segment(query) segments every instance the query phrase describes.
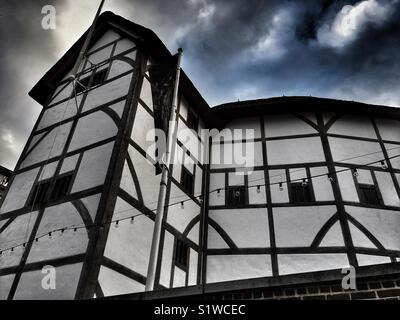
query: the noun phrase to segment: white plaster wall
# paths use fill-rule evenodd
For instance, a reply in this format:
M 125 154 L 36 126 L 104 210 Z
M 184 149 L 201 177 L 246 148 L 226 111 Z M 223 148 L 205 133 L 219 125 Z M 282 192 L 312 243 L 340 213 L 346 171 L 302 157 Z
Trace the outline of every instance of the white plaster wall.
M 121 38 L 121 36 L 117 33 L 111 30 L 107 30 L 101 38 L 90 48 L 89 53 L 93 52 L 93 51 L 98 49 L 112 42 Z
M 104 184 L 105 179 L 109 165 L 110 158 L 111 156 L 114 144 L 113 142 L 91 149 L 85 152 L 82 158 L 77 175 L 74 182 L 71 192 L 76 192 L 98 186 Z
M 78 254 L 85 253 L 88 242 L 88 234 L 86 229 L 79 229 L 75 232 L 72 230 L 67 230 L 62 234 L 59 232 L 53 232 L 51 240 L 48 236 L 44 237 L 33 243 L 27 262 L 28 263 L 38 262 L 43 260 L 59 258 Z M 50 231 L 68 226 L 76 225 L 77 226 L 84 226 L 84 222 L 75 208 L 70 202 L 68 202 L 48 208 L 45 211 L 37 232 L 38 236 L 46 234 Z
M 333 159 L 336 162 L 343 162 L 355 164 L 362 164 L 360 165 L 371 163 L 380 160 L 384 159 L 379 143 L 375 142 L 364 141 L 360 141 L 349 139 L 328 137 Z
M 338 181 L 341 194 L 343 200 L 346 201 L 359 202 L 359 198 L 357 192 L 354 182 L 352 174 L 353 173 L 349 170 L 339 172 L 338 171 L 346 169 L 347 168 L 339 167 L 335 167 L 336 172 L 338 172 L 337 174 Z
M 225 174 L 223 173 L 210 173 L 210 191 L 221 189 L 219 195 L 217 191 L 213 192 L 209 194 L 209 202 L 210 206 L 225 205 L 225 190 L 222 188 L 225 188 Z
M 376 171 L 375 174 L 379 188 L 380 191 L 385 205 L 400 207 L 400 201 L 399 196 L 398 196 L 392 179 L 390 173 L 386 172 L 384 172 Z
M 340 224 L 340 222 L 336 222 L 328 231 L 322 240 L 319 246 L 322 247 L 341 246 L 345 246 L 343 237 L 343 233 Z
M 391 261 L 389 257 L 380 256 L 368 255 L 361 254 L 357 254 L 356 256 L 359 266 L 372 265 L 380 264 L 391 263 Z
M 118 263 L 146 277 L 153 230 L 153 221 L 144 215 L 139 215 L 134 220 L 133 225 L 129 219 L 119 222 L 118 227 L 113 223 L 110 228 L 104 255 Z M 140 214 L 140 212 L 118 197 L 114 211 L 113 220 L 116 220 Z
M 101 111 L 97 111 L 83 117 L 79 119 L 70 144 L 69 147 L 68 152 L 70 152 L 78 149 L 115 136 L 118 132 L 117 126 L 110 116 L 108 116 L 105 112 Z
M 254 138 L 261 138 L 260 119 L 258 118 L 248 117 L 250 118 L 242 118 L 233 120 L 230 122 L 224 127 L 228 129 L 228 130 L 232 130 L 232 136 L 233 140 L 239 140 L 248 139 L 252 140 Z M 253 133 L 250 137 L 246 137 L 246 129 L 249 130 L 254 130 Z M 224 141 L 228 141 L 230 140 L 226 140 Z
M 125 38 L 119 40 L 116 45 L 116 50 L 115 48 L 114 56 L 115 56 L 126 51 L 135 47 L 135 44 L 131 41 Z
M 371 121 L 368 117 L 352 115 L 345 115 L 336 120 L 333 124 L 328 131 L 328 133 L 345 135 L 377 139 L 373 125 Z
M 120 183 L 120 188 L 122 189 L 130 195 L 137 200 L 139 200 L 135 184 L 134 183 L 133 177 L 130 171 L 126 160 L 125 162 Z
M 290 255 L 278 255 L 279 275 L 302 273 L 308 272 L 336 269 L 341 269 L 349 266 L 348 258 L 346 254 L 294 254 Z
M 62 174 L 67 172 L 74 171 L 76 168 L 77 163 L 79 156 L 78 154 L 66 158 L 64 159 L 60 172 L 60 174 Z
M 207 256 L 207 283 L 211 283 L 235 280 L 244 279 L 272 276 L 270 255 L 220 255 L 216 256 Z
M 174 288 L 179 287 L 184 287 L 186 282 L 186 272 L 183 271 L 183 270 L 176 266 L 174 266 L 174 271 L 173 286 Z
M 400 145 L 394 144 L 385 144 L 385 147 L 387 151 L 388 155 L 389 158 L 393 158 L 389 160 L 392 165 L 392 167 L 396 169 L 400 169 Z M 383 158 L 382 156 L 380 160 L 384 159 Z
M 38 181 L 40 181 L 51 178 L 54 174 L 59 161 L 54 161 L 44 166 L 41 173 L 38 178 Z
M 208 237 L 207 248 L 210 249 L 229 249 L 229 247 L 228 245 L 216 230 L 210 225 L 208 225 L 208 231 L 207 235 Z
M 327 175 L 325 176 L 328 173 L 328 169 L 325 167 L 313 167 L 315 168 L 310 168 L 311 177 L 316 177 L 312 179 L 313 186 L 315 198 L 316 201 L 330 201 L 334 200 L 334 197 L 332 187 L 332 182 L 328 179 Z M 318 176 L 320 175 L 324 175 L 324 176 Z
M 140 95 L 140 99 L 153 111 L 153 103 L 152 96 L 151 85 L 149 81 L 145 76 L 143 79 L 143 81 Z
M 197 268 L 198 258 L 198 254 L 195 250 L 191 249 L 190 250 L 190 256 L 189 267 L 188 282 L 188 286 L 195 285 L 197 284 Z
M 50 133 L 36 146 L 26 158 L 21 165 L 20 168 L 24 168 L 28 166 L 32 165 L 38 162 L 47 160 L 47 159 L 58 156 L 62 153 L 66 141 L 71 128 L 72 122 L 68 122 L 68 123 L 52 129 Z
M 89 58 L 90 62 L 94 64 L 98 64 L 106 60 L 110 59 L 113 46 L 111 45 L 104 48 L 93 53 L 89 53 Z M 86 66 L 86 68 L 90 67 L 90 63 L 89 62 Z
M 288 203 L 289 201 L 288 189 L 286 181 L 286 175 L 285 170 L 270 170 L 269 173 L 271 195 L 271 199 L 273 203 Z M 282 186 L 283 190 L 279 190 L 279 183 L 281 183 L 282 181 Z
M 202 160 L 204 156 L 204 148 L 203 144 L 198 138 L 197 133 L 193 130 L 188 128 L 184 122 L 182 121 L 178 121 L 177 138 L 185 147 L 185 148 L 189 150 L 191 154 L 198 162 L 202 163 Z
M 223 168 L 239 168 L 244 167 L 251 168 L 255 166 L 259 166 L 263 165 L 262 148 L 261 142 L 249 142 L 245 143 L 228 143 L 220 144 L 216 143 L 212 144 L 211 149 L 211 161 L 210 165 L 212 169 Z
M 3 213 L 21 208 L 24 206 L 27 199 L 32 188 L 35 179 L 39 171 L 39 167 L 17 175 L 16 175 L 11 185 L 4 201 L 0 209 L 0 213 Z
M 346 211 L 357 220 L 373 234 L 382 244 L 386 249 L 393 250 L 400 250 L 400 239 L 398 235 L 400 234 L 400 216 L 398 212 L 394 211 L 373 209 L 369 208 L 365 208 L 346 206 Z
M 273 208 L 276 244 L 279 247 L 295 247 L 310 246 L 315 237 L 325 223 L 336 211 L 336 206 L 308 206 L 306 207 L 297 207 L 277 208 Z
M 47 108 L 44 113 L 42 117 L 38 126 L 38 130 L 42 129 L 48 126 L 58 122 L 62 120 L 67 119 L 75 115 L 80 105 L 82 99 L 82 95 L 78 95 L 75 102 L 75 98 L 71 96 L 73 88 L 72 84 L 70 84 L 52 101 L 51 107 Z M 71 98 L 68 100 L 59 103 L 58 102 L 67 98 Z
M 182 99 L 180 101 L 180 115 L 181 115 L 183 119 L 187 121 L 189 107 L 187 102 L 185 98 L 183 96 Z
M 37 212 L 34 212 L 26 214 L 17 217 L 0 235 L 0 250 L 4 250 L 20 244 L 23 242 L 28 240 L 34 226 L 37 216 Z M 14 248 L 14 252 L 9 251 L 3 253 L 0 259 L 0 268 L 5 268 L 18 265 L 25 249 L 22 247 Z
M 130 84 L 132 76 L 132 72 L 122 77 L 101 86 L 88 92 L 83 108 L 83 112 L 89 110 L 99 106 L 128 94 Z
M 170 281 L 171 271 L 172 261 L 174 246 L 174 236 L 170 233 L 167 231 L 165 231 L 164 244 L 162 253 L 162 257 L 160 275 L 160 284 L 167 288 L 171 287 L 170 286 Z
M 10 275 L 0 276 L 0 300 L 6 300 L 8 296 L 10 288 L 11 288 L 15 275 L 13 274 Z
M 349 227 L 353 243 L 355 247 L 370 248 L 377 249 L 377 248 L 371 240 L 360 230 L 353 224 L 349 222 Z
M 270 115 L 265 118 L 265 134 L 268 139 L 270 137 L 287 136 L 305 134 L 309 134 L 318 133 L 315 129 L 308 124 L 302 120 L 292 115 L 288 114 L 283 114 L 281 115 Z
M 196 169 L 195 179 L 194 196 L 199 195 L 202 193 L 203 179 L 203 171 L 197 164 Z
M 108 79 L 111 79 L 123 73 L 133 70 L 133 67 L 125 61 L 119 60 L 118 59 L 113 61 L 109 72 Z
M 400 126 L 400 122 L 399 120 L 389 119 L 381 119 L 377 118 L 376 121 L 380 135 L 383 140 L 387 140 L 400 142 L 400 129 L 399 131 Z
M 223 210 L 209 210 L 209 218 L 214 220 L 229 236 L 239 248 L 264 248 L 270 246 L 269 239 L 269 228 L 267 210 L 266 208 L 258 208 L 254 209 L 245 209 Z M 214 241 L 212 234 L 208 236 L 208 241 L 209 247 L 213 247 Z
M 150 130 L 154 130 L 154 118 L 142 107 L 139 102 L 136 113 L 132 132 L 131 137 L 134 142 L 146 152 L 148 152 L 151 157 L 154 158 L 154 154 L 153 147 L 151 150 L 150 148 L 155 142 L 155 137 L 154 132 L 151 134 Z
M 319 137 L 313 137 L 307 138 L 290 139 L 267 141 L 266 143 L 267 147 L 267 151 L 268 163 L 271 165 L 292 164 L 297 163 L 316 162 L 325 161 L 322 145 L 321 141 Z
M 103 292 L 105 297 L 140 292 L 144 291 L 145 286 L 144 285 L 117 272 L 106 267 L 101 266 L 98 280 Z
M 56 267 L 56 290 L 48 290 L 42 289 L 41 285 L 40 285 L 44 275 L 41 270 L 26 272 L 22 274 L 21 278 L 14 297 L 15 300 L 70 300 L 74 299 L 82 267 L 82 263 L 74 264 Z M 35 290 L 31 289 L 35 287 Z
M 266 195 L 265 186 L 264 171 L 254 171 L 248 174 L 248 184 L 249 188 L 248 190 L 249 204 L 262 204 L 266 203 Z M 258 189 L 257 185 L 261 187 Z

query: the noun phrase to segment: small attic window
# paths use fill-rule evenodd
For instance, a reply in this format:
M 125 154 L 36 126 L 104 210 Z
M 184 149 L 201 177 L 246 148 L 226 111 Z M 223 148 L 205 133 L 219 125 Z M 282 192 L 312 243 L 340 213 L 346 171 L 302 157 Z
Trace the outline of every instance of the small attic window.
M 107 73 L 107 69 L 104 69 L 94 73 L 91 83 L 90 80 L 92 76 L 88 76 L 79 80 L 79 84 L 78 81 L 75 86 L 75 91 L 77 95 L 83 92 L 88 89 L 95 87 L 102 84 L 105 81 Z M 71 94 L 74 95 L 74 92 Z

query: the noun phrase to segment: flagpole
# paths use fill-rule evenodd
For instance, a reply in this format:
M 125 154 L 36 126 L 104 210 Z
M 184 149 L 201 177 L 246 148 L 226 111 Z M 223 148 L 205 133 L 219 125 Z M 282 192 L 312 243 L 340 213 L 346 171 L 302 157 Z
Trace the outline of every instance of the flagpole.
M 145 291 L 150 291 L 154 290 L 155 282 L 155 277 L 159 250 L 159 246 L 163 219 L 169 173 L 169 168 L 171 161 L 172 153 L 172 149 L 176 141 L 177 130 L 176 129 L 176 117 L 178 94 L 180 75 L 180 68 L 183 49 L 179 48 L 178 51 L 178 56 L 176 70 L 175 85 L 173 94 L 172 107 L 170 115 L 166 150 L 165 155 L 165 162 L 162 168 L 162 172 L 159 191 L 157 208 L 153 234 L 147 275 L 146 282 Z
M 75 80 L 76 75 L 78 71 L 78 69 L 86 53 L 92 37 L 98 18 L 100 14 L 105 1 L 106 0 L 102 0 L 96 14 L 92 24 L 88 32 L 87 36 L 83 45 L 79 53 L 78 57 L 72 70 L 69 77 L 73 80 Z

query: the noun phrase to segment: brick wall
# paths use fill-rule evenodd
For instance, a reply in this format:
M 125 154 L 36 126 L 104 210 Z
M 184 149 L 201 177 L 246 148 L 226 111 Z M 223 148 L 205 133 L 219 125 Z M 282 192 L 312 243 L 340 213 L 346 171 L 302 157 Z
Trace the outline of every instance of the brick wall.
M 388 279 L 383 278 L 379 279 L 366 279 L 358 281 L 356 290 L 343 290 L 340 283 L 316 284 L 312 285 L 281 288 L 271 288 L 244 290 L 226 293 L 210 294 L 203 297 L 205 298 L 215 300 L 292 300 L 369 300 L 373 299 L 394 300 L 400 300 L 400 278 L 396 278 Z

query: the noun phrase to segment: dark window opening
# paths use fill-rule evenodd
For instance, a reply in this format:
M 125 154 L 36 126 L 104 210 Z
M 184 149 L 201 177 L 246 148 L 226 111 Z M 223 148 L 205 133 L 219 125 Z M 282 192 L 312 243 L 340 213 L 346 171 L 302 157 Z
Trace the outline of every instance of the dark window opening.
M 177 239 L 176 241 L 175 256 L 175 264 L 184 269 L 187 269 L 188 265 L 188 253 L 189 249 L 188 245 L 181 240 Z
M 72 93 L 72 95 L 81 93 L 82 92 L 88 89 L 89 89 L 89 85 L 91 76 L 87 76 L 87 77 L 77 80 L 80 82 L 77 82 L 75 88 L 75 92 Z M 95 73 L 93 76 L 93 79 L 91 83 L 91 87 L 94 87 L 103 83 L 105 80 L 107 73 L 107 69 L 105 69 Z
M 94 74 L 91 86 L 93 87 L 102 84 L 104 82 L 107 74 L 107 69 L 102 69 L 104 70 L 99 71 Z
M 290 202 L 295 203 L 304 203 L 311 202 L 312 200 L 311 189 L 308 183 L 306 184 L 300 182 L 298 183 L 290 183 Z
M 187 123 L 189 128 L 195 130 L 196 132 L 197 133 L 199 121 L 197 116 L 190 110 L 189 109 Z
M 376 185 L 359 184 L 360 195 L 360 199 L 362 203 L 376 205 L 382 205 L 382 201 L 381 201 L 377 188 L 374 186 Z
M 245 198 L 245 186 L 237 186 L 233 187 L 229 187 L 228 190 L 228 206 L 231 207 L 241 207 L 245 206 L 246 203 Z
M 33 191 L 27 203 L 28 206 L 39 205 L 40 205 L 44 204 L 46 200 L 46 196 L 50 186 L 50 181 L 45 181 L 47 182 L 42 182 L 38 184 L 34 187 Z
M 70 174 L 63 176 L 56 179 L 53 191 L 52 192 L 50 198 L 50 200 L 56 200 L 64 196 L 68 193 L 72 180 L 73 174 Z
M 192 174 L 183 166 L 182 165 L 181 181 L 181 185 L 183 189 L 187 194 L 192 195 L 193 195 L 194 183 L 194 178 Z
M 77 95 L 82 92 L 86 90 L 88 88 L 90 80 L 90 76 L 87 76 L 87 77 L 80 79 L 76 82 L 75 88 L 75 92 L 72 92 L 72 95 L 76 94 Z

